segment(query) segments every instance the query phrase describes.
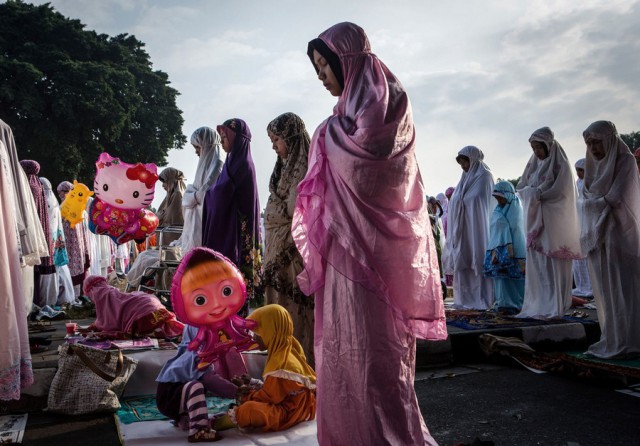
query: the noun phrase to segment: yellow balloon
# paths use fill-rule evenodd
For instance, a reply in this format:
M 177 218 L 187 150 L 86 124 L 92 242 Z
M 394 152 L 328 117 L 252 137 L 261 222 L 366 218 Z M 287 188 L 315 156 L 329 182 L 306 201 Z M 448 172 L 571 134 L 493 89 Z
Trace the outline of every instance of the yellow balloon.
M 78 223 L 83 221 L 83 212 L 90 196 L 94 195 L 94 192 L 89 189 L 84 183 L 78 183 L 75 179 L 73 182 L 73 187 L 67 194 L 61 205 L 61 214 L 63 218 L 67 220 L 72 228 Z

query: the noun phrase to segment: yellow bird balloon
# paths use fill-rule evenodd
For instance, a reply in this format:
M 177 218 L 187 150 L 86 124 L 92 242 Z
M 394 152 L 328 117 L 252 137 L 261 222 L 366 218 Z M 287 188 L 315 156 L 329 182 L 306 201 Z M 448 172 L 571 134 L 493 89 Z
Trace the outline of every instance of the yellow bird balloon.
M 61 206 L 61 214 L 70 224 L 72 228 L 78 223 L 83 221 L 83 212 L 90 196 L 94 195 L 94 192 L 89 189 L 84 183 L 78 183 L 75 179 L 73 182 L 73 187 L 67 194 Z

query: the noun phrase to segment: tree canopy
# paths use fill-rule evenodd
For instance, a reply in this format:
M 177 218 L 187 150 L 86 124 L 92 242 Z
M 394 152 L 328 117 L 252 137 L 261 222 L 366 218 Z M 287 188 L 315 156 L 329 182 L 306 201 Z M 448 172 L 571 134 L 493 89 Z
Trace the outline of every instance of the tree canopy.
M 639 148 L 640 148 L 640 132 L 632 132 L 628 134 L 621 134 L 620 136 L 632 152 Z
M 41 164 L 41 176 L 47 177 L 55 187 L 60 181 L 76 179 L 92 187 L 96 161 L 100 152 L 105 151 L 127 162 L 152 162 L 164 166 L 169 149 L 181 149 L 187 140 L 182 133 L 182 112 L 176 105 L 178 91 L 172 88 L 166 73 L 154 69 L 142 42 L 125 33 L 114 37 L 86 30 L 80 21 L 67 18 L 57 12 L 48 4 L 36 6 L 17 0 L 10 0 L 0 5 L 1 24 L 0 29 L 0 118 L 12 127 L 20 159 L 34 159 Z

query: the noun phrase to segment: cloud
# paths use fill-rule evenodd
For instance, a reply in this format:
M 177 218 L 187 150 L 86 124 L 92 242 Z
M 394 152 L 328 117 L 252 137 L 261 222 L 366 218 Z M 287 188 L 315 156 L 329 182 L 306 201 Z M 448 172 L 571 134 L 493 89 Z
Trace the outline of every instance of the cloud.
M 276 159 L 265 132 L 266 124 L 281 112 L 292 111 L 304 118 L 310 133 L 330 114 L 336 100 L 321 87 L 305 54 L 306 42 L 334 23 L 351 19 L 367 31 L 373 50 L 406 87 L 412 103 L 416 127 L 417 155 L 428 192 L 434 194 L 457 182 L 461 172 L 454 156 L 463 145 L 474 144 L 481 148 L 496 177 L 511 178 L 519 176 L 532 152 L 527 139 L 538 126 L 550 125 L 572 161 L 585 154 L 581 131 L 597 119 L 613 120 L 621 133 L 640 130 L 640 86 L 640 65 L 636 60 L 640 51 L 639 0 L 584 0 L 580 2 L 550 2 L 546 0 L 499 0 L 431 2 L 404 0 L 389 2 L 381 0 L 328 0 L 320 5 L 287 0 L 278 3 L 249 0 L 241 4 L 193 0 L 188 2 L 109 0 L 90 2 L 82 0 L 51 0 L 56 9 L 87 24 L 87 28 L 112 35 L 127 32 L 145 43 L 155 67 L 168 73 L 173 87 L 179 90 L 178 104 L 184 113 L 186 137 L 200 125 L 214 125 L 231 116 L 244 117 L 254 134 L 252 144 L 262 206 L 266 203 L 268 179 Z M 189 145 L 182 151 L 170 151 L 169 162 L 189 176 L 195 169 L 197 158 Z

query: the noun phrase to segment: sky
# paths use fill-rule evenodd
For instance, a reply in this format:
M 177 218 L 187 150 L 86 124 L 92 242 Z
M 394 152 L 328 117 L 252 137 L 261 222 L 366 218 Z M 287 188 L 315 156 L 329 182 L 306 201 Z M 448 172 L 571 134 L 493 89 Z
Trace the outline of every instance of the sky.
M 427 195 L 434 195 L 458 183 L 462 172 L 454 157 L 466 144 L 480 147 L 495 178 L 509 179 L 520 176 L 532 151 L 527 139 L 536 129 L 549 125 L 572 163 L 585 154 L 582 131 L 595 120 L 611 120 L 622 134 L 640 130 L 640 0 L 567 1 L 517 0 L 393 0 L 329 0 L 312 2 L 297 0 L 253 0 L 233 1 L 211 0 L 52 0 L 31 2 L 35 4 L 49 3 L 64 16 L 79 20 L 90 30 L 114 36 L 126 32 L 144 43 L 155 69 L 167 72 L 172 87 L 180 92 L 176 103 L 183 113 L 186 140 L 200 126 L 214 127 L 232 117 L 243 118 L 250 127 L 261 207 L 267 204 L 269 179 L 277 158 L 266 132 L 267 123 L 283 112 L 294 112 L 303 118 L 310 135 L 331 112 L 337 100 L 323 88 L 306 54 L 307 43 L 336 22 L 351 21 L 361 26 L 367 34 L 373 51 L 402 82 L 412 103 L 416 133 L 416 152 Z M 193 179 L 198 159 L 189 142 L 182 150 L 170 150 L 167 164 L 183 171 L 189 184 Z M 159 185 L 154 203 L 157 207 L 165 193 Z

